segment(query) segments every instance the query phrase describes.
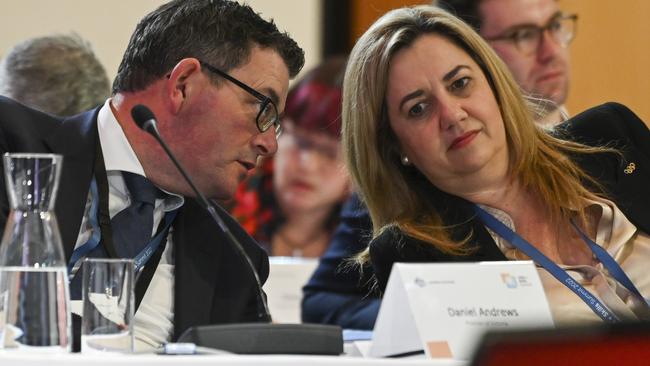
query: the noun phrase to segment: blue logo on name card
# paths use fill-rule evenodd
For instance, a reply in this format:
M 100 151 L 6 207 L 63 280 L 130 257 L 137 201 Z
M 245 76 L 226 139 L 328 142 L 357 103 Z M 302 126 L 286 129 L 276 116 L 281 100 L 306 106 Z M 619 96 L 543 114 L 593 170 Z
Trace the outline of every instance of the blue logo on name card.
M 518 287 L 518 285 L 516 277 L 511 275 L 508 273 L 501 273 L 501 277 L 502 281 L 506 286 L 508 288 L 513 288 L 513 289 Z

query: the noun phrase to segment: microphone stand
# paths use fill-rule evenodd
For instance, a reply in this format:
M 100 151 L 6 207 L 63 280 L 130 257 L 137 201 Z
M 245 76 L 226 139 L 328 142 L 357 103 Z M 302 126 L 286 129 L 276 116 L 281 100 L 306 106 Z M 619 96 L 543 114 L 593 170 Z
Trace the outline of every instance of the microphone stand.
M 156 125 L 150 124 L 151 128 L 146 130 L 155 138 L 163 148 L 168 156 L 182 175 L 193 191 L 201 205 L 207 210 L 211 217 L 217 224 L 240 255 L 247 263 L 254 278 L 257 287 L 258 311 L 258 319 L 267 322 L 271 322 L 271 317 L 265 297 L 264 297 L 260 279 L 256 269 L 250 258 L 245 252 L 242 246 L 216 211 L 215 207 L 216 203 L 208 200 L 195 185 L 190 177 L 171 151 L 166 143 L 160 135 Z

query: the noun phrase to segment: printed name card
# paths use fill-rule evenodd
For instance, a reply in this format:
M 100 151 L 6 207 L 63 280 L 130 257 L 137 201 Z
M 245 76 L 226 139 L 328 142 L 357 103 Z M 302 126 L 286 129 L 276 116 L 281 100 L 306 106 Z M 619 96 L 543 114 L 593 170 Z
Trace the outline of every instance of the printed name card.
M 471 357 L 477 344 L 486 330 L 553 327 L 553 322 L 547 300 L 535 266 L 532 261 L 506 261 L 502 262 L 460 263 L 397 263 L 393 267 L 375 326 L 372 346 L 369 353 L 373 357 L 383 357 L 409 354 L 424 351 L 429 358 L 450 358 L 466 360 Z
M 274 322 L 277 323 L 301 323 L 301 310 L 302 288 L 308 281 L 318 264 L 318 259 L 312 259 L 289 257 L 270 257 L 270 267 L 269 276 L 264 286 L 264 289 L 267 295 L 268 306 Z

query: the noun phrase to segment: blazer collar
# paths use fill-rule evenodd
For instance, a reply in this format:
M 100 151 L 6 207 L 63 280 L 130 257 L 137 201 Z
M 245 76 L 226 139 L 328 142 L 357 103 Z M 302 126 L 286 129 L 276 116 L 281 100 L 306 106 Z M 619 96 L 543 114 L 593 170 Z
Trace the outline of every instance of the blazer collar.
M 97 123 L 97 115 L 101 106 L 93 110 L 74 116 L 65 119 L 59 128 L 52 134 L 44 138 L 44 142 L 52 152 L 63 156 L 63 163 L 58 194 L 55 207 L 58 222 L 66 258 L 70 258 L 75 246 L 86 202 L 89 188 L 93 173 L 95 154 L 98 142 Z

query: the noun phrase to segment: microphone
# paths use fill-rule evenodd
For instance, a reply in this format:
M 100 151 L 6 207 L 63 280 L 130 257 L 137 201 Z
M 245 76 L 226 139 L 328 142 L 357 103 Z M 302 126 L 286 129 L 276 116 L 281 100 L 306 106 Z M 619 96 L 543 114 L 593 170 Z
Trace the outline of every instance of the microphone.
M 338 355 L 343 353 L 343 344 L 342 331 L 339 326 L 319 324 L 287 324 L 258 323 L 254 324 L 224 324 L 192 327 L 188 329 L 179 337 L 178 342 L 188 342 L 207 347 L 219 349 L 239 354 L 307 354 Z M 251 260 L 239 242 L 226 225 L 215 209 L 216 203 L 207 200 L 193 182 L 160 135 L 155 117 L 149 108 L 140 104 L 132 107 L 131 114 L 138 127 L 152 135 L 163 148 L 176 167 L 190 186 L 200 203 L 209 213 L 212 218 L 226 236 L 229 242 L 245 260 L 257 286 L 258 319 L 270 323 L 271 318 L 258 274 Z
M 137 126 L 152 135 L 163 148 L 185 180 L 190 186 L 200 204 L 207 210 L 211 217 L 217 224 L 225 235 L 231 244 L 245 260 L 254 278 L 257 288 L 258 316 L 259 320 L 270 322 L 271 317 L 266 300 L 263 294 L 261 283 L 259 276 L 251 260 L 239 242 L 216 211 L 214 203 L 207 200 L 206 198 L 196 186 L 191 178 L 172 152 L 166 143 L 162 138 L 157 128 L 157 122 L 153 113 L 149 108 L 139 103 L 131 109 L 131 115 Z
M 160 137 L 159 133 L 157 129 L 157 123 L 155 117 L 150 109 L 142 104 L 138 104 L 131 109 L 131 115 L 134 121 L 139 128 L 153 135 L 156 139 L 160 141 Z

